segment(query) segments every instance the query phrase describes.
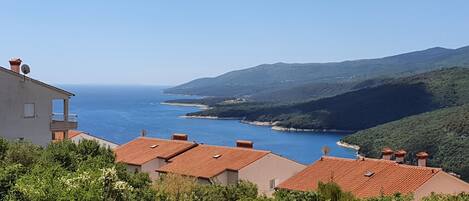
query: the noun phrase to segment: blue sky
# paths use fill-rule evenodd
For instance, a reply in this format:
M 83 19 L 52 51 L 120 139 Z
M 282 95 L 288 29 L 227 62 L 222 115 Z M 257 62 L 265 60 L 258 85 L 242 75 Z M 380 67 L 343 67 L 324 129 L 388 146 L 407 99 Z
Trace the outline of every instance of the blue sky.
M 32 76 L 50 83 L 67 84 L 138 84 L 175 85 L 195 78 L 220 75 L 225 72 L 266 63 L 287 62 L 320 62 L 379 57 L 438 46 L 453 48 L 469 45 L 469 1 L 396 0 L 392 1 L 363 0 L 357 1 L 285 1 L 267 0 L 207 1 L 203 0 L 191 1 L 86 1 L 18 1 L 0 1 L 0 66 L 8 66 L 9 57 L 18 56 L 32 67 Z

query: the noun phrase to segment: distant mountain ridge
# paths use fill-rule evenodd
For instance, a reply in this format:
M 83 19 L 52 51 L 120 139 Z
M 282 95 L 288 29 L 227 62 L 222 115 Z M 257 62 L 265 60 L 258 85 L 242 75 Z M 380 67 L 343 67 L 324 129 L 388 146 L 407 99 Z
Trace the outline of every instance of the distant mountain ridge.
M 297 88 L 301 88 L 314 93 L 318 91 L 320 97 L 323 89 L 319 85 L 340 84 L 360 81 L 382 77 L 390 77 L 410 75 L 437 69 L 444 67 L 461 66 L 469 66 L 469 46 L 456 49 L 448 49 L 439 47 L 392 56 L 375 59 L 365 59 L 349 61 L 324 63 L 286 63 L 264 64 L 255 67 L 229 72 L 213 78 L 201 78 L 189 82 L 166 90 L 167 93 L 196 95 L 209 96 L 251 97 L 255 100 L 263 100 L 273 98 L 268 93 L 276 93 L 283 90 L 282 94 L 289 95 L 289 89 Z M 343 90 L 338 88 L 340 92 L 330 91 L 323 96 L 332 96 L 342 93 Z M 256 96 L 256 94 L 264 94 L 260 96 Z

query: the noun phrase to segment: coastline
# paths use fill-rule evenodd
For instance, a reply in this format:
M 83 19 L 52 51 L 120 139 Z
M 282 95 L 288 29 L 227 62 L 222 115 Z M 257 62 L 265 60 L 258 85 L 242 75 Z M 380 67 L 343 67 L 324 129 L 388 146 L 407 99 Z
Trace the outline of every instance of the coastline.
M 197 119 L 203 119 L 220 120 L 239 120 L 239 118 L 228 118 L 230 117 L 225 118 L 214 116 L 192 116 L 182 115 L 184 116 L 180 116 L 180 118 Z
M 339 130 L 335 129 L 309 129 L 293 128 L 289 128 L 278 126 L 273 126 L 272 129 L 277 131 L 294 132 L 326 132 L 343 133 L 350 133 L 354 131 Z
M 241 120 L 240 123 L 249 124 L 249 125 L 262 126 L 275 126 L 277 122 L 267 122 L 255 121 L 251 121 Z
M 361 148 L 357 145 L 348 144 L 348 143 L 342 141 L 338 141 L 336 144 L 339 146 L 346 148 L 353 149 L 357 151 Z
M 198 119 L 223 120 L 240 120 L 240 124 L 241 123 L 257 126 L 271 127 L 272 130 L 286 132 L 328 132 L 341 133 L 345 134 L 346 133 L 351 133 L 355 131 L 340 130 L 334 129 L 309 129 L 293 128 L 289 128 L 278 126 L 278 122 L 272 122 L 252 121 L 242 120 L 241 118 L 231 117 L 206 116 L 192 116 L 184 115 L 179 118 Z M 175 106 L 192 107 L 196 107 L 202 110 L 211 109 L 208 105 L 199 104 L 181 103 L 175 103 L 161 102 L 161 104 L 166 105 Z M 338 145 L 341 146 L 351 148 L 357 150 L 360 148 L 355 145 L 350 145 L 346 143 L 338 141 Z
M 201 109 L 204 110 L 210 109 L 211 108 L 207 105 L 199 104 L 181 103 L 174 103 L 162 102 L 159 104 L 166 105 L 174 106 L 191 107 L 196 107 Z

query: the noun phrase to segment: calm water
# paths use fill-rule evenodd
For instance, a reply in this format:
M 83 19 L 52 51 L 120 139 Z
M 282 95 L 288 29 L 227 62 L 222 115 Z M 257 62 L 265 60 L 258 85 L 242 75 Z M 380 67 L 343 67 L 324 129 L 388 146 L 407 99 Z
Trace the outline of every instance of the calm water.
M 235 120 L 222 120 L 188 119 L 179 117 L 189 112 L 199 111 L 194 107 L 186 107 L 162 105 L 161 102 L 172 99 L 187 98 L 187 96 L 162 94 L 163 87 L 137 86 L 62 86 L 77 95 L 71 100 L 71 112 L 78 115 L 79 129 L 118 143 L 125 143 L 140 135 L 140 131 L 145 128 L 148 132 L 148 136 L 163 138 L 169 138 L 172 133 L 188 133 L 191 140 L 201 143 L 233 146 L 236 139 L 253 140 L 255 148 L 269 150 L 297 161 L 307 164 L 316 160 L 322 155 L 321 149 L 325 144 L 331 148 L 331 155 L 350 158 L 355 157 L 355 151 L 337 146 L 336 142 L 344 135 L 332 133 L 298 133 L 273 131 L 268 127 L 262 127 L 243 124 Z

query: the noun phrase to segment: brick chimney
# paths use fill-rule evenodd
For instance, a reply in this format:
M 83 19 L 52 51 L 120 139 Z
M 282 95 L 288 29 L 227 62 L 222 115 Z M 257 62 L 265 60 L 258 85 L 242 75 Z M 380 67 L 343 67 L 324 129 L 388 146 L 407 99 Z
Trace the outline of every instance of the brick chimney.
M 408 153 L 404 150 L 402 149 L 398 151 L 397 151 L 394 153 L 396 162 L 398 163 L 402 163 L 400 164 L 404 163 L 406 153 Z
M 420 152 L 416 154 L 418 161 L 418 166 L 422 167 L 426 167 L 426 165 L 429 154 L 425 152 Z
M 188 139 L 188 135 L 186 134 L 180 134 L 176 133 L 172 135 L 172 140 L 176 140 L 187 141 Z
M 385 160 L 391 160 L 393 153 L 394 153 L 392 149 L 388 147 L 384 147 L 386 148 L 383 148 L 382 153 L 382 159 Z
M 241 140 L 237 140 L 236 142 L 236 146 L 242 148 L 248 148 L 252 149 L 253 147 L 253 142 L 251 141 Z
M 12 58 L 9 60 L 10 66 L 11 71 L 15 72 L 19 74 L 20 72 L 20 66 L 22 62 L 23 61 L 19 58 Z

